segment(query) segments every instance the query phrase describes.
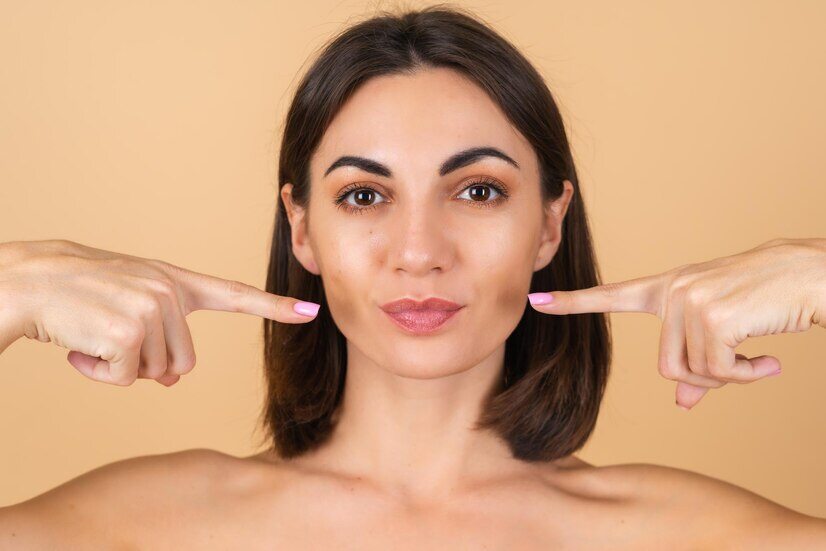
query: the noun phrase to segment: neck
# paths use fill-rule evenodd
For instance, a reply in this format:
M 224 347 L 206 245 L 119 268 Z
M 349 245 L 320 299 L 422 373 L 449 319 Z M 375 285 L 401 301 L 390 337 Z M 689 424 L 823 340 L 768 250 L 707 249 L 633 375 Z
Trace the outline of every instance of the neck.
M 518 465 L 505 441 L 488 430 L 472 429 L 482 410 L 484 399 L 499 382 L 504 364 L 504 344 L 481 362 L 469 369 L 450 375 L 428 379 L 402 377 L 373 362 L 348 342 L 348 363 L 342 408 L 330 441 L 308 458 L 314 465 L 370 481 L 381 488 L 405 497 L 435 499 L 447 497 L 472 479 L 490 478 Z

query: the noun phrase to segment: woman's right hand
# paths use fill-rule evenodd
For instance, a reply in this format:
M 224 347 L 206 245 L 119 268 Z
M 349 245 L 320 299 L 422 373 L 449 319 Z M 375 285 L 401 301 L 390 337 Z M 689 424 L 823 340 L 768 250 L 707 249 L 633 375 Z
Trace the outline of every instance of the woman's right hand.
M 285 323 L 301 323 L 313 320 L 316 314 L 304 315 L 292 310 L 299 300 L 275 295 L 237 281 L 223 279 L 187 270 L 162 261 L 116 253 L 89 247 L 66 240 L 0 242 L 0 292 L 10 303 L 3 305 L 15 313 L 15 327 L 20 327 L 21 336 L 55 344 L 70 350 L 67 357 L 70 364 L 87 377 L 97 381 L 123 386 L 131 385 L 137 378 L 153 379 L 169 387 L 194 368 L 196 355 L 185 316 L 191 312 L 204 309 L 247 313 Z

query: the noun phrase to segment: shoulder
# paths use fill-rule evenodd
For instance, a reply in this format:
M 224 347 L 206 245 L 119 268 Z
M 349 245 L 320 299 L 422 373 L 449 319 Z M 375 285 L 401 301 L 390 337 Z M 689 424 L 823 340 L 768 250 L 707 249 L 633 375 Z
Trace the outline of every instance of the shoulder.
M 107 543 L 107 548 L 127 549 L 132 537 L 156 517 L 160 524 L 169 523 L 164 512 L 185 502 L 190 504 L 197 495 L 213 495 L 226 480 L 222 473 L 230 468 L 227 462 L 234 458 L 217 451 L 206 449 L 192 449 L 175 452 L 134 457 L 117 461 L 95 468 L 26 501 L 7 507 L 0 508 L 0 549 L 11 542 L 29 548 L 55 548 L 70 542 L 92 546 Z
M 747 489 L 714 477 L 687 470 L 666 466 L 638 463 L 630 463 L 595 468 L 594 473 L 622 496 L 633 500 L 645 516 L 651 519 L 650 529 L 663 532 L 653 536 L 661 536 L 661 542 L 673 541 L 674 534 L 684 534 L 687 541 L 695 542 L 698 549 L 826 549 L 826 520 L 798 512 Z

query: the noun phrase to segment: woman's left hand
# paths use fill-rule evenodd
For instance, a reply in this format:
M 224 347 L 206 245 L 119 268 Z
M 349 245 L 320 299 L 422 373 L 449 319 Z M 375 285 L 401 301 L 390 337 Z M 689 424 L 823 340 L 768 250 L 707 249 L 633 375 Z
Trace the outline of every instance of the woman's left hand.
M 665 378 L 677 381 L 676 404 L 687 409 L 693 407 L 710 388 L 718 388 L 729 382 L 746 383 L 780 373 L 780 361 L 773 356 L 763 355 L 751 358 L 735 353 L 735 348 L 748 337 L 808 330 L 814 323 L 826 328 L 826 239 L 816 238 L 774 239 L 742 253 L 695 264 L 686 264 L 660 274 L 578 290 L 530 294 L 529 298 L 550 294 L 553 298 L 549 304 L 532 304 L 537 311 L 550 314 L 570 314 L 594 312 L 643 312 L 655 315 L 663 321 L 659 347 L 658 371 Z

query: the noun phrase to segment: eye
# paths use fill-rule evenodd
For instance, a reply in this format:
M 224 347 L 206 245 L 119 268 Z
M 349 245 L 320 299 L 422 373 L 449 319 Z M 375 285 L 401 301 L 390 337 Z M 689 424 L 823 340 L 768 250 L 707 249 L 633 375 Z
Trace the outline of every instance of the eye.
M 378 191 L 365 184 L 352 184 L 344 189 L 334 201 L 337 208 L 342 208 L 351 213 L 362 214 L 376 208 L 379 203 L 370 204 L 375 195 L 382 196 Z M 471 182 L 463 188 L 463 193 L 470 190 L 471 194 L 467 202 L 479 207 L 486 208 L 493 207 L 506 200 L 509 195 L 504 186 L 489 178 L 480 178 Z M 493 189 L 495 194 L 494 199 L 488 200 L 491 195 L 489 189 Z M 356 203 L 352 203 L 347 200 L 352 193 Z
M 334 204 L 339 208 L 344 208 L 346 211 L 361 214 L 366 211 L 374 209 L 377 205 L 364 205 L 363 202 L 369 203 L 375 195 L 380 195 L 378 191 L 368 186 L 356 184 L 349 186 L 335 199 Z M 352 194 L 358 202 L 354 205 L 345 200 Z
M 508 195 L 503 186 L 492 180 L 484 178 L 469 184 L 463 191 L 476 191 L 476 193 L 471 193 L 471 197 L 476 197 L 480 199 L 470 199 L 470 201 L 482 207 L 491 207 L 495 206 L 508 197 Z M 485 200 L 490 197 L 490 192 L 485 189 L 493 189 L 496 195 L 493 200 Z

